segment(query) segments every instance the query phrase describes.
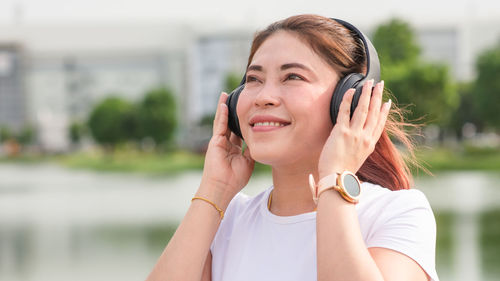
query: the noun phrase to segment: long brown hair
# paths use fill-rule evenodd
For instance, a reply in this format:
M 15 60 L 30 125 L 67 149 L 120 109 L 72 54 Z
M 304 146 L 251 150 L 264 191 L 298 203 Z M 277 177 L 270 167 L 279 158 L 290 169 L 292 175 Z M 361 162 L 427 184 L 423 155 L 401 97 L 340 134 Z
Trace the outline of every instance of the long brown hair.
M 324 60 L 343 77 L 349 73 L 363 73 L 366 66 L 366 58 L 363 46 L 351 33 L 347 28 L 331 19 L 315 15 L 298 15 L 274 23 L 256 34 L 253 41 L 248 61 L 249 66 L 255 53 L 265 40 L 278 31 L 292 32 L 307 44 Z M 405 131 L 405 127 L 413 127 L 415 126 L 404 121 L 402 111 L 394 104 L 382 134 L 375 147 L 374 151 L 367 159 L 357 173 L 360 180 L 377 184 L 392 190 L 409 189 L 413 184 L 412 176 L 407 163 L 416 164 L 414 152 L 414 146 L 409 136 Z M 407 152 L 406 162 L 388 135 L 404 146 Z

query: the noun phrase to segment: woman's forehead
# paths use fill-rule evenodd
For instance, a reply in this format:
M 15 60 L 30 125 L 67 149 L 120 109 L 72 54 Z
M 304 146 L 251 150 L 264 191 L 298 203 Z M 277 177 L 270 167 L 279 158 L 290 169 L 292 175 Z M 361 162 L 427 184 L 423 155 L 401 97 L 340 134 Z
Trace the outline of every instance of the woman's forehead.
M 305 43 L 295 33 L 284 31 L 278 31 L 265 40 L 255 53 L 252 59 L 251 65 L 258 65 L 264 68 L 271 68 L 280 67 L 285 64 L 294 63 L 299 63 L 307 66 L 312 69 L 321 70 L 325 68 L 330 68 L 328 64 L 318 55 L 314 51 L 309 45 Z

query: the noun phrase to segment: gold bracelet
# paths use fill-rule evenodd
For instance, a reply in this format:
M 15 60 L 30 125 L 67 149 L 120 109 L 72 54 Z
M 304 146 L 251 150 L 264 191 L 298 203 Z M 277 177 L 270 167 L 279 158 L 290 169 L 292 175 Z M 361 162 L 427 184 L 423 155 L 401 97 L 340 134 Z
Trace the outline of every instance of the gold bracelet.
M 221 221 L 224 217 L 224 211 L 219 208 L 216 204 L 207 199 L 200 197 L 193 197 L 191 201 L 191 202 L 196 199 L 199 199 L 204 201 L 210 204 L 215 207 L 215 209 L 220 213 Z

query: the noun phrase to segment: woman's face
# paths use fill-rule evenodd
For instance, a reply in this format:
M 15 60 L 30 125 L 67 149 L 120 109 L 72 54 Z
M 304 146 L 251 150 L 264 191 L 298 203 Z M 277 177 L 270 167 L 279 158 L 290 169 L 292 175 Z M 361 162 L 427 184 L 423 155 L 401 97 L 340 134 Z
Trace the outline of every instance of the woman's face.
M 297 38 L 295 34 L 284 31 L 278 31 L 267 39 L 256 52 L 247 70 L 246 85 L 238 100 L 237 109 L 242 134 L 250 150 L 252 158 L 259 162 L 271 165 L 291 165 L 316 161 L 333 126 L 330 118 L 329 111 L 331 96 L 338 80 L 338 74 L 307 45 Z

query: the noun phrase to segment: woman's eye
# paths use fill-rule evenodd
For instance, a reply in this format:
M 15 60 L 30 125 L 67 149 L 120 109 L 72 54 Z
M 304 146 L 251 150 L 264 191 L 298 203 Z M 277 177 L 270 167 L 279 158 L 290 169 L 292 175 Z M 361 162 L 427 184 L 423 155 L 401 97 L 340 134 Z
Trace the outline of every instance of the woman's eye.
M 247 76 L 245 81 L 246 83 L 258 81 L 258 79 L 254 76 Z
M 304 79 L 300 76 L 296 74 L 289 74 L 288 76 L 287 74 L 286 80 L 302 80 Z

